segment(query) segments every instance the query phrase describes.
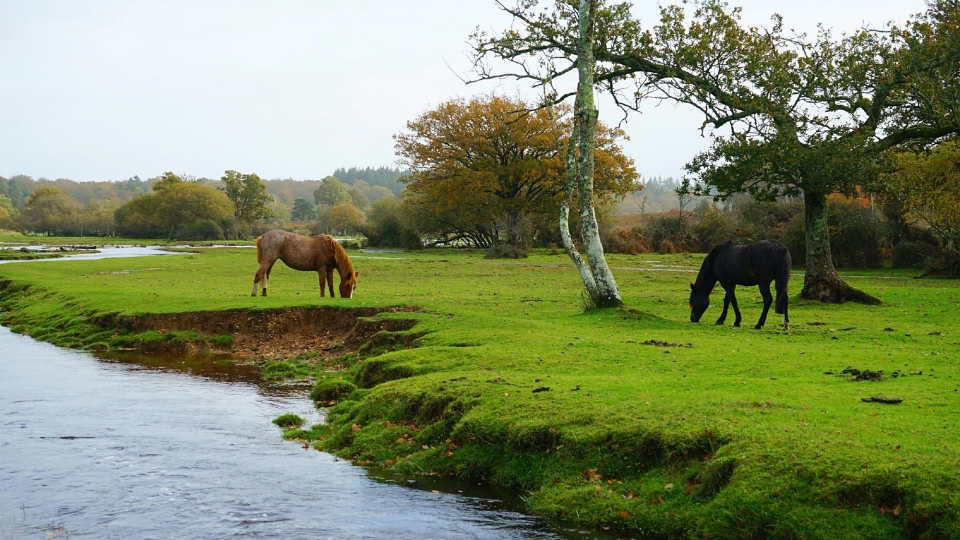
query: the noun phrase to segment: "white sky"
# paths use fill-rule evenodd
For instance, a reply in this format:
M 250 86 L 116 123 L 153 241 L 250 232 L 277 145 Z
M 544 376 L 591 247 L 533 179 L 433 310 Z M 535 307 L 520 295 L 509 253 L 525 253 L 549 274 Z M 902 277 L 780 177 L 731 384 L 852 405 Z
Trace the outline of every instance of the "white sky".
M 218 178 L 226 168 L 256 173 L 265 178 L 319 179 L 338 167 L 395 165 L 392 137 L 410 120 L 444 100 L 494 90 L 493 84 L 465 86 L 447 66 L 464 75 L 468 69 L 465 40 L 474 27 L 497 31 L 510 23 L 491 0 L 433 0 L 273 1 L 0 0 L 0 174 L 83 180 L 118 180 L 137 175 L 144 179 L 169 171 Z M 901 21 L 924 8 L 924 0 L 733 0 L 730 4 L 743 6 L 745 22 L 764 26 L 773 12 L 783 14 L 786 27 L 813 33 L 819 21 L 838 33 L 891 20 Z M 631 118 L 625 128 L 633 139 L 624 146 L 644 177 L 679 175 L 683 164 L 709 144 L 699 133 L 700 116 L 686 109 L 663 105 Z M 657 20 L 657 3 L 638 0 L 634 9 L 648 27 Z M 618 122 L 618 110 L 601 102 L 601 121 Z M 502 82 L 498 91 L 513 94 L 518 86 Z

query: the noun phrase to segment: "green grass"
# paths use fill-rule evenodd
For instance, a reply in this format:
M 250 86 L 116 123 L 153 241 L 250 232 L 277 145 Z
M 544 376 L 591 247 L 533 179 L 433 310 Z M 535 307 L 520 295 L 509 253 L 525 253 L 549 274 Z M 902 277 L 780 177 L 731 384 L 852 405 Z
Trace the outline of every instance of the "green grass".
M 700 324 L 689 323 L 688 292 L 702 255 L 610 256 L 627 308 L 582 312 L 579 279 L 566 256 L 539 253 L 520 261 L 483 260 L 481 252 L 438 251 L 379 255 L 350 253 L 362 276 L 354 300 L 318 298 L 317 275 L 275 266 L 268 298 L 248 296 L 256 263 L 249 248 L 176 256 L 0 266 L 0 278 L 11 282 L 0 296 L 3 323 L 41 339 L 72 347 L 111 340 L 95 323 L 98 317 L 243 308 L 257 309 L 320 304 L 363 307 L 422 306 L 421 312 L 401 314 L 418 319 L 419 347 L 358 358 L 344 375 L 359 387 L 328 411 L 329 424 L 285 433 L 357 462 L 388 466 L 409 473 L 449 472 L 512 486 L 523 492 L 532 512 L 672 538 L 960 538 L 960 438 L 956 432 L 960 401 L 960 286 L 956 281 L 914 280 L 910 271 L 847 271 L 848 282 L 884 300 L 883 306 L 823 305 L 798 299 L 802 276 L 793 277 L 790 311 L 793 329 L 783 332 L 772 312 L 764 331 L 751 330 L 761 311 L 757 289 L 740 288 L 743 328 L 710 324 L 719 314 L 720 293 Z M 885 380 L 856 382 L 837 373 L 848 367 L 884 372 Z M 903 397 L 901 405 L 863 403 L 860 398 L 878 395 Z M 310 368 L 295 360 L 289 369 L 294 377 L 309 376 Z M 667 348 L 642 344 L 650 339 L 685 345 Z

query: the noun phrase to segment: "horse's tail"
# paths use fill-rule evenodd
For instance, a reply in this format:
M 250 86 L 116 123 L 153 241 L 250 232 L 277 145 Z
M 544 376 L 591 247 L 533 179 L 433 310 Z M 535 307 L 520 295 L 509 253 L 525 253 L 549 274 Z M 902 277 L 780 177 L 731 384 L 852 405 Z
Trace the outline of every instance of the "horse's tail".
M 792 262 L 789 250 L 785 249 L 778 266 L 776 276 L 776 290 L 777 292 L 775 310 L 776 314 L 784 314 L 787 312 L 788 300 L 788 283 L 792 266 Z
M 261 242 L 262 236 L 261 236 L 256 239 L 257 259 L 258 263 L 262 263 L 262 259 Z

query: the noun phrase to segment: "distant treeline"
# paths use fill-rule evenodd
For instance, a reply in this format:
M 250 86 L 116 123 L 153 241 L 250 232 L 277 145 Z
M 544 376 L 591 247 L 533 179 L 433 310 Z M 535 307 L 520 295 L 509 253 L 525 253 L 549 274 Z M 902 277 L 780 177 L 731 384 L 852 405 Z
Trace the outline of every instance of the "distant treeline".
M 398 199 L 404 186 L 397 181 L 406 173 L 399 168 L 337 168 L 336 173 L 321 180 L 261 179 L 256 175 L 227 171 L 224 177 L 214 179 L 167 173 L 159 177 L 143 180 L 136 176 L 126 180 L 78 182 L 70 179 L 36 179 L 23 175 L 0 179 L 0 229 L 14 229 L 27 233 L 81 236 L 180 237 L 184 239 L 222 239 L 257 233 L 266 228 L 285 227 L 288 222 L 301 223 L 312 221 L 311 230 L 331 233 L 337 223 L 344 230 L 343 220 L 353 224 L 374 203 L 383 199 Z M 254 219 L 243 218 L 246 204 L 240 200 L 254 192 L 261 215 Z M 328 212 L 341 202 L 350 207 L 333 213 L 334 219 L 327 220 Z M 164 189 L 164 180 L 176 179 L 174 189 Z M 217 193 L 230 195 L 230 204 L 217 197 Z M 232 178 L 248 187 L 229 185 Z M 338 212 L 349 214 L 337 221 Z
M 25 175 L 16 175 L 9 178 L 0 177 L 0 195 L 7 197 L 14 208 L 22 211 L 30 194 L 42 186 L 62 189 L 79 202 L 86 204 L 97 201 L 109 201 L 124 203 L 135 197 L 149 193 L 159 177 L 142 180 L 137 176 L 122 181 L 89 181 L 81 182 L 62 178 L 54 180 L 43 178 L 35 179 Z M 370 187 L 379 186 L 388 189 L 390 194 L 398 198 L 404 186 L 398 180 L 407 173 L 399 168 L 378 167 L 356 168 L 337 168 L 332 175 L 344 183 L 353 186 L 360 180 L 359 188 L 365 191 Z M 288 179 L 261 180 L 266 187 L 268 194 L 276 197 L 278 201 L 291 207 L 297 198 L 313 199 L 313 193 L 324 180 L 298 180 Z M 217 187 L 220 179 L 197 178 L 181 175 L 195 181 Z M 389 193 L 379 190 L 367 195 L 373 201 Z
M 681 201 L 676 190 L 681 186 L 681 182 L 671 177 L 654 177 L 642 180 L 644 185 L 643 189 L 627 194 L 622 201 L 617 204 L 616 214 L 643 214 L 664 212 L 680 208 L 682 202 L 685 210 L 697 206 L 704 198 L 693 197 Z

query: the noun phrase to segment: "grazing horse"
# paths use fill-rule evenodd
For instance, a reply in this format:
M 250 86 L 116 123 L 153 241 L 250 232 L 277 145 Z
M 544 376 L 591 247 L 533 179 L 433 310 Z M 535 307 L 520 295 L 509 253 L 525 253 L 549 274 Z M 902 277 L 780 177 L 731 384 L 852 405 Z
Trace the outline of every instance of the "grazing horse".
M 333 286 L 333 270 L 337 270 L 341 279 L 339 287 L 341 298 L 351 298 L 357 283 L 358 272 L 354 271 L 353 266 L 342 246 L 328 235 L 304 236 L 281 230 L 272 230 L 257 238 L 257 260 L 260 265 L 255 277 L 252 296 L 256 296 L 257 286 L 262 284 L 262 296 L 267 296 L 268 279 L 272 268 L 277 259 L 281 260 L 290 268 L 303 271 L 315 271 L 319 272 L 320 296 L 324 297 L 325 284 L 329 287 L 330 297 L 335 297 Z
M 788 284 L 791 267 L 791 258 L 788 249 L 780 242 L 769 240 L 763 240 L 751 244 L 739 246 L 730 241 L 721 244 L 712 249 L 702 264 L 695 284 L 691 284 L 690 306 L 692 322 L 698 322 L 709 305 L 709 296 L 718 281 L 726 292 L 723 310 L 716 324 L 722 325 L 727 315 L 728 307 L 732 304 L 736 317 L 734 327 L 740 327 L 741 315 L 734 292 L 736 285 L 758 285 L 763 299 L 763 310 L 755 329 L 762 329 L 773 299 L 770 290 L 770 283 L 775 280 L 777 294 L 775 312 L 784 315 L 784 328 L 789 330 L 788 307 Z

